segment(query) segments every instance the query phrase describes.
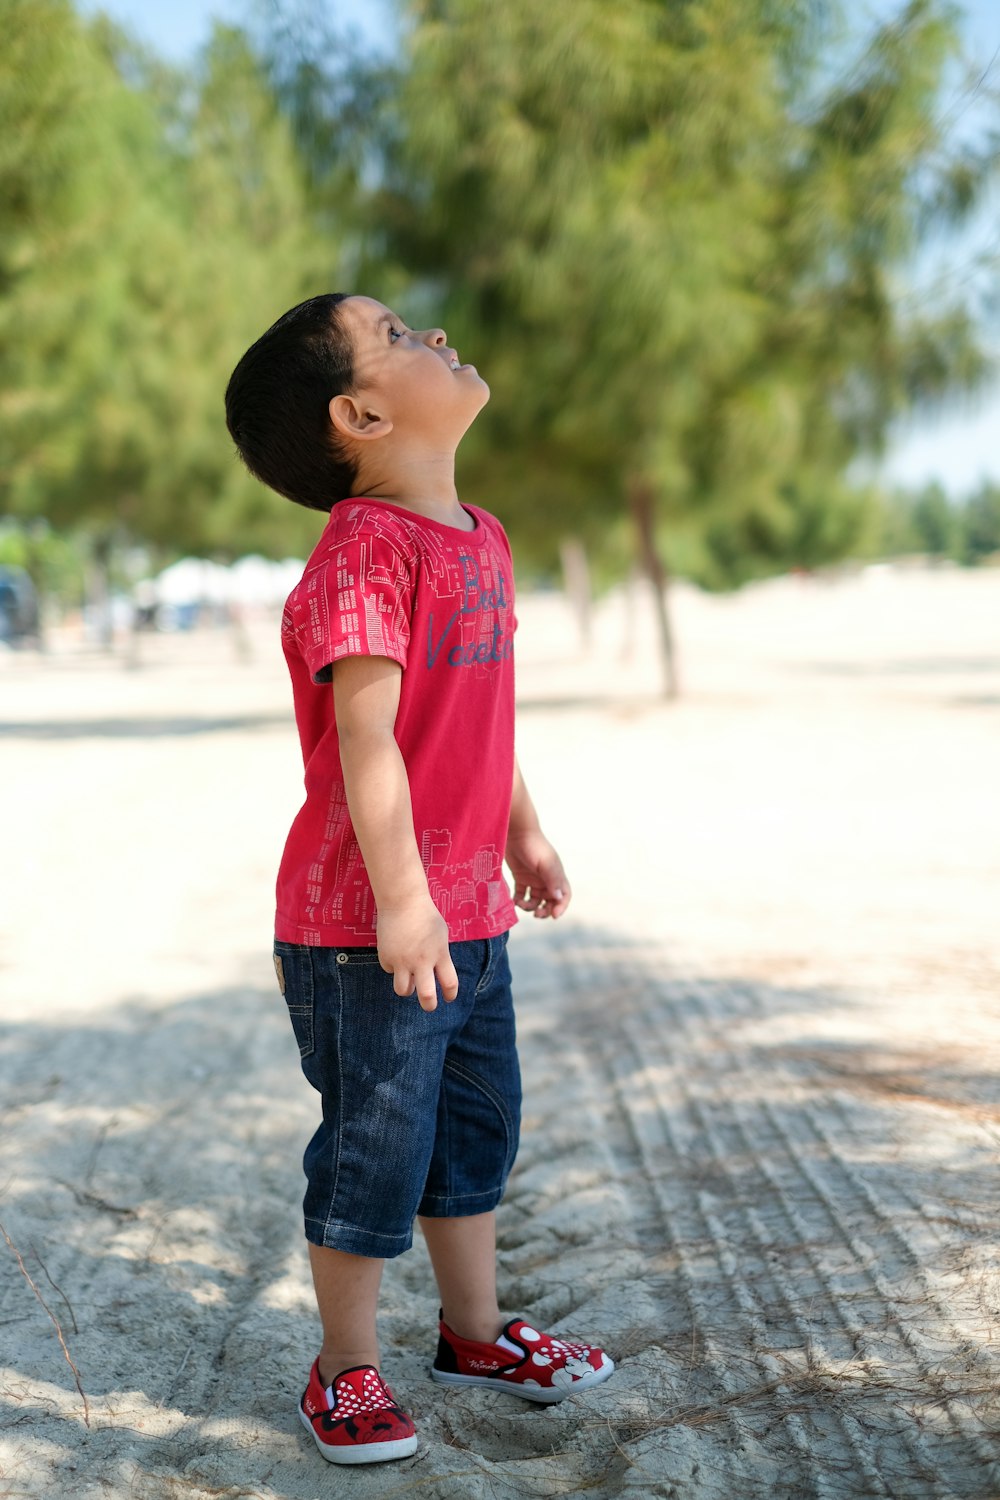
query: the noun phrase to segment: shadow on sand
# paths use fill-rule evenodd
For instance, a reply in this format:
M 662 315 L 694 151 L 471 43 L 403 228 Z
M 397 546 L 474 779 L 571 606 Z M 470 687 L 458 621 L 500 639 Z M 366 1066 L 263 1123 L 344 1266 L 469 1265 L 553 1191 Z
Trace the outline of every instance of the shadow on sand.
M 442 1393 L 427 1379 L 437 1304 L 423 1247 L 387 1266 L 381 1324 L 387 1371 L 418 1421 L 423 1445 L 413 1461 L 351 1473 L 352 1495 L 512 1499 L 535 1495 L 751 1497 L 982 1497 L 1000 1492 L 996 1354 L 986 1342 L 997 1277 L 990 1250 L 995 1222 L 997 1080 L 960 1053 L 936 1058 L 823 1040 L 823 1020 L 864 1006 L 852 996 L 685 974 L 612 932 L 564 926 L 555 937 L 526 929 L 513 943 L 526 1093 L 524 1145 L 500 1219 L 502 1302 L 540 1322 L 606 1342 L 620 1368 L 602 1391 L 542 1411 L 491 1392 Z M 8 1351 L 0 1405 L 9 1492 L 67 1497 L 101 1492 L 147 1500 L 227 1494 L 311 1500 L 329 1480 L 293 1411 L 317 1338 L 300 1224 L 300 1155 L 316 1112 L 263 954 L 260 982 L 159 1006 L 138 997 L 92 1017 L 7 1025 L 0 1041 L 9 1179 L 0 1201 L 0 1218 L 63 1332 L 90 1405 L 90 1429 L 51 1322 L 10 1256 L 0 1307 Z

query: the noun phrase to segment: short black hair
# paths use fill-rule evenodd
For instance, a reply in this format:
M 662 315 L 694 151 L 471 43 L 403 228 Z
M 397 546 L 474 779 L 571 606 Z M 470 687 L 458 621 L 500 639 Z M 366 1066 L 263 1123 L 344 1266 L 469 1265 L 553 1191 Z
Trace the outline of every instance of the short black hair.
M 310 298 L 287 311 L 245 352 L 231 375 L 225 395 L 226 424 L 244 464 L 254 476 L 290 500 L 324 512 L 354 492 L 358 465 L 338 439 L 327 409 L 333 396 L 354 391 L 354 345 L 337 309 L 350 293 L 328 293 Z

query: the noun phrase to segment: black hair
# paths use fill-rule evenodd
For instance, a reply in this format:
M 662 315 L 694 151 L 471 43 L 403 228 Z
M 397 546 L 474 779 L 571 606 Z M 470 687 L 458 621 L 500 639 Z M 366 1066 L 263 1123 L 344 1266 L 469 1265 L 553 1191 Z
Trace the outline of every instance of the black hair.
M 283 314 L 242 356 L 231 376 L 225 393 L 226 424 L 241 457 L 251 474 L 287 498 L 306 507 L 328 512 L 337 501 L 352 495 L 357 479 L 357 463 L 339 440 L 327 410 L 333 396 L 354 391 L 354 345 L 337 308 L 349 293 L 330 293 L 308 299 Z

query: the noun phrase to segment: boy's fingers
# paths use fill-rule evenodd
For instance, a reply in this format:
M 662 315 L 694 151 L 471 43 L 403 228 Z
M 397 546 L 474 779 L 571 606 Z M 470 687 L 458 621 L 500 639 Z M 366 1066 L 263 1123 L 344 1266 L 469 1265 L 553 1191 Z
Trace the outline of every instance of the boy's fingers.
M 570 903 L 571 891 L 561 866 L 557 863 L 554 870 L 549 870 L 547 875 L 541 875 L 537 884 L 533 886 L 524 881 L 515 881 L 513 900 L 518 909 L 534 914 L 536 918 L 559 917 L 564 913 Z
M 448 1002 L 453 1001 L 457 996 L 459 988 L 458 976 L 450 957 L 438 964 L 436 971 L 443 998 Z
M 422 1009 L 429 1012 L 437 1008 L 437 989 L 434 970 L 426 968 L 418 971 L 416 978 L 416 986 L 418 1001 Z
M 551 890 L 547 890 L 544 896 L 535 898 L 534 907 L 524 909 L 534 909 L 535 918 L 559 918 L 567 908 L 570 900 L 571 893 L 567 882 L 564 880 L 560 885 Z
M 567 883 L 565 883 L 553 892 L 553 900 L 550 905 L 550 914 L 554 919 L 559 917 L 567 910 L 572 894 Z
M 414 976 L 408 968 L 397 968 L 393 971 L 393 989 L 398 996 L 405 997 L 413 993 L 414 987 Z

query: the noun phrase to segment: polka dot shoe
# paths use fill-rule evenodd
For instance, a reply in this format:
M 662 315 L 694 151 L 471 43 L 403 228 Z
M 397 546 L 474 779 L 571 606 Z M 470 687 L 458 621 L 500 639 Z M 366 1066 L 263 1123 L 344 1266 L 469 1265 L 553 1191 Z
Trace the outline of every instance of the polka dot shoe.
M 477 1385 L 510 1392 L 532 1401 L 551 1404 L 605 1381 L 616 1368 L 609 1356 L 599 1349 L 538 1331 L 517 1317 L 508 1323 L 495 1343 L 479 1343 L 460 1338 L 441 1321 L 438 1351 L 431 1371 L 432 1379 L 450 1385 Z
M 411 1456 L 417 1448 L 417 1438 L 411 1420 L 396 1404 L 391 1392 L 376 1369 L 371 1366 L 353 1368 L 338 1373 L 331 1387 L 323 1387 L 319 1376 L 317 1359 L 312 1368 L 308 1385 L 299 1406 L 300 1419 L 312 1435 L 323 1458 L 335 1464 L 357 1464 L 386 1461 Z

